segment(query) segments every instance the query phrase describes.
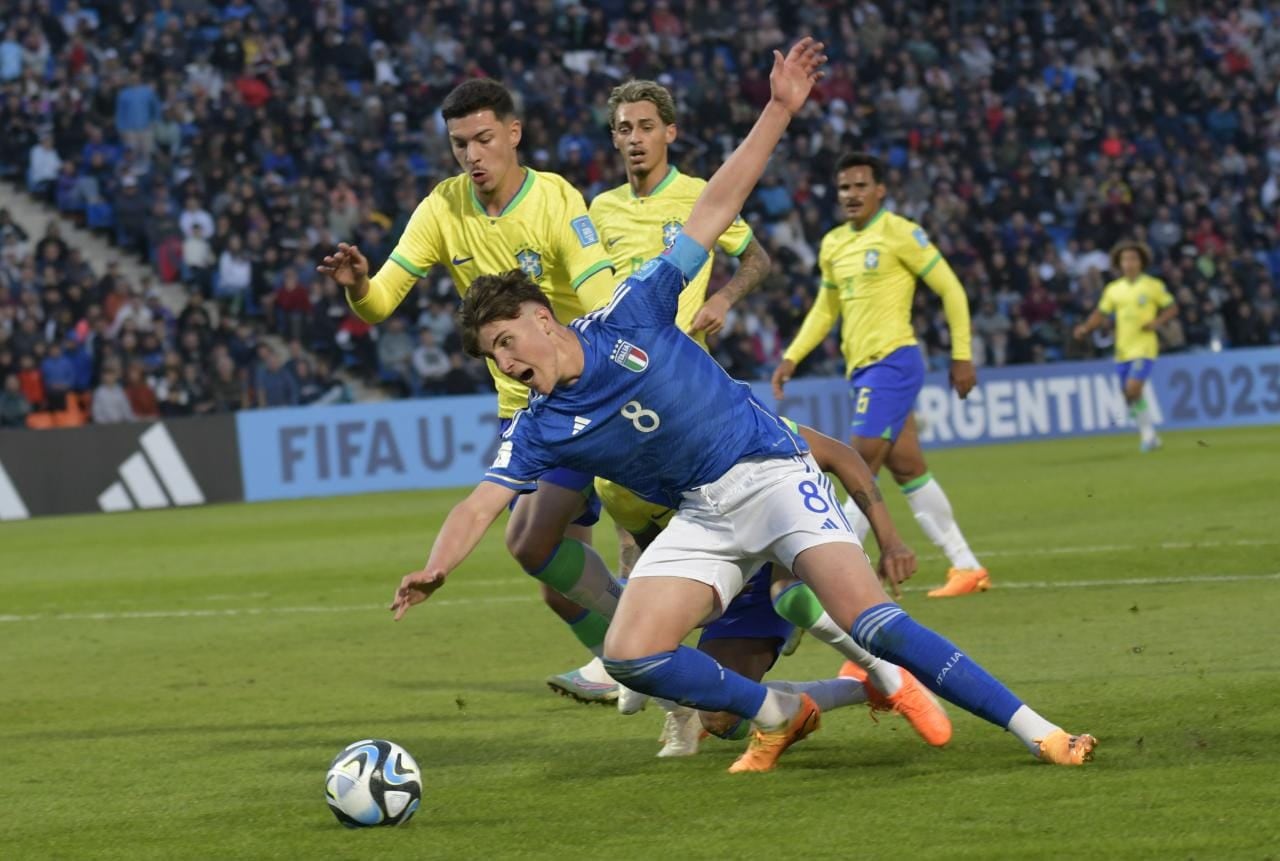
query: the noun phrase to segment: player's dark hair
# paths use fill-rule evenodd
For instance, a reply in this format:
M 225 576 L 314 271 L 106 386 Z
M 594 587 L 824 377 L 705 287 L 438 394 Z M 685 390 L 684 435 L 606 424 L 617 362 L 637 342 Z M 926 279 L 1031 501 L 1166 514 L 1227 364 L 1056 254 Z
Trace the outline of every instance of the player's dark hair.
M 506 120 L 515 114 L 514 102 L 509 91 L 498 81 L 488 78 L 480 78 L 466 81 L 453 89 L 444 99 L 441 108 L 442 116 L 446 121 L 463 117 L 482 110 L 491 110 L 499 120 Z
M 550 301 L 538 286 L 519 268 L 497 275 L 481 275 L 472 282 L 463 298 L 456 317 L 464 349 L 469 355 L 479 358 L 485 355 L 479 340 L 479 329 L 493 321 L 519 318 L 524 302 L 535 302 L 551 310 Z
M 865 152 L 852 152 L 841 156 L 836 165 L 836 174 L 850 168 L 864 166 L 870 168 L 873 180 L 877 184 L 884 184 L 887 172 L 887 165 L 881 158 Z

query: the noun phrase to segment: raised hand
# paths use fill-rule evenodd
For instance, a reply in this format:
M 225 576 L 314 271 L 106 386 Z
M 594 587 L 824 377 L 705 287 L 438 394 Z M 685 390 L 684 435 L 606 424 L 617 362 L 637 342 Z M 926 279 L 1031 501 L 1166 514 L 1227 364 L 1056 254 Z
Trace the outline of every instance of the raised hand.
M 324 257 L 315 270 L 330 277 L 340 286 L 348 290 L 357 288 L 367 280 L 369 272 L 369 263 L 356 246 L 340 242 L 335 253 Z
M 822 67 L 828 58 L 823 52 L 824 44 L 806 36 L 795 44 L 784 57 L 778 50 L 774 51 L 774 63 L 770 78 L 772 100 L 788 110 L 793 116 L 803 106 L 814 83 L 823 76 Z

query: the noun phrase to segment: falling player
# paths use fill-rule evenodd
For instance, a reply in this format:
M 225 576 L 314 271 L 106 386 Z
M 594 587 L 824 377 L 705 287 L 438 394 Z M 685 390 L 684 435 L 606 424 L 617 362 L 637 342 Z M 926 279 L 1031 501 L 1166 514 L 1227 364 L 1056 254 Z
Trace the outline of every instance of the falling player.
M 1144 273 L 1151 261 L 1150 249 L 1141 242 L 1122 242 L 1111 251 L 1112 266 L 1121 273 L 1121 277 L 1107 284 L 1098 306 L 1083 323 L 1075 327 L 1074 336 L 1081 340 L 1103 323 L 1104 315 L 1114 315 L 1116 328 L 1115 345 L 1116 368 L 1122 382 L 1125 398 L 1140 434 L 1140 451 L 1147 452 L 1161 448 L 1161 441 L 1156 432 L 1152 415 L 1144 395 L 1145 384 L 1153 369 L 1159 348 L 1157 330 L 1177 315 L 1177 306 L 1162 280 Z
M 628 275 L 668 248 L 687 219 L 706 181 L 682 173 L 668 161 L 669 147 L 677 138 L 676 107 L 670 92 L 654 81 L 632 80 L 613 89 L 608 100 L 613 147 L 623 156 L 627 183 L 597 195 L 588 211 L 618 274 Z M 710 298 L 706 296 L 712 269 L 710 260 L 681 293 L 675 324 L 705 347 L 707 337 L 720 331 L 730 306 L 755 289 L 769 272 L 770 259 L 743 219 L 737 218 L 717 240 L 717 247 L 740 262 L 734 277 Z M 619 539 L 619 577 L 627 577 L 640 552 L 631 533 L 642 532 L 652 516 L 663 514 L 625 489 L 597 478 L 595 490 L 614 521 Z M 628 693 L 607 677 L 598 658 L 583 667 L 549 677 L 546 682 L 554 690 L 583 702 L 607 702 L 616 699 L 625 713 L 639 706 L 628 705 Z
M 478 278 L 472 285 L 459 312 L 466 348 L 492 358 L 503 373 L 533 390 L 528 408 L 515 415 L 487 477 L 444 521 L 424 568 L 403 577 L 391 605 L 397 619 L 441 587 L 517 493 L 536 490 L 538 476 L 561 464 L 618 481 L 649 501 L 678 508 L 677 515 L 642 557 L 618 603 L 605 643 L 605 665 L 618 681 L 644 693 L 746 718 L 756 727 L 747 751 L 729 769 L 735 772 L 770 770 L 787 747 L 819 728 L 819 710 L 810 696 L 769 689 L 721 666 L 705 653 L 680 645 L 692 628 L 718 614 L 741 589 L 745 573 L 760 560 L 783 565 L 812 588 L 831 617 L 864 648 L 909 670 L 937 694 L 1015 734 L 1036 756 L 1055 764 L 1080 765 L 1090 757 L 1096 741 L 1089 735 L 1072 736 L 1031 710 L 957 647 L 914 621 L 885 595 L 836 502 L 834 490 L 799 438 L 674 325 L 678 294 L 703 265 L 718 236 L 731 224 L 794 113 L 802 106 L 823 62 L 820 44 L 804 38 L 784 57 L 775 51 L 769 103 L 746 138 L 708 184 L 673 246 L 618 286 L 609 304 L 566 327 L 557 321 L 545 295 L 520 272 Z
M 370 279 L 367 261 L 355 245 L 342 244 L 317 267 L 343 287 L 354 312 L 372 324 L 386 319 L 434 264 L 444 266 L 463 297 L 476 277 L 519 268 L 545 293 L 558 319 L 566 322 L 607 301 L 614 284 L 612 266 L 580 193 L 561 176 L 520 166 L 517 151 L 522 131 L 510 93 L 496 81 L 478 78 L 459 85 L 445 99 L 441 107 L 454 157 L 464 173 L 440 182 L 414 212 L 387 263 Z M 562 536 L 589 544 L 590 526 L 599 516 L 590 476 L 562 468 L 542 475 L 537 492 L 521 499 L 514 509 L 506 533 L 507 548 L 523 569 L 541 581 L 544 597 L 584 645 L 599 654 L 607 622 L 564 599 L 553 587 L 563 577 L 566 555 L 557 554 Z M 528 401 L 528 390 L 499 373 L 491 361 L 489 367 L 499 394 L 499 418 L 503 428 Z
M 886 167 L 878 157 L 855 152 L 839 159 L 836 172 L 837 194 L 849 222 L 832 229 L 822 240 L 819 255 L 821 283 L 815 302 L 772 378 L 774 393 L 779 400 L 798 363 L 825 339 L 836 322 L 842 319 L 841 341 L 854 404 L 852 444 L 875 474 L 887 465 L 926 536 L 946 554 L 951 565 L 944 585 L 927 593 L 931 597 L 956 596 L 989 589 L 990 579 L 960 531 L 947 497 L 928 469 L 920 444 L 912 407 L 924 381 L 925 364 L 911 324 L 911 306 L 918 278 L 942 298 L 952 342 L 951 383 L 959 397 L 965 398 L 977 382 L 970 351 L 970 325 L 967 297 L 954 272 L 920 226 L 884 208 Z M 845 512 L 862 538 L 868 526 L 856 508 L 846 503 Z

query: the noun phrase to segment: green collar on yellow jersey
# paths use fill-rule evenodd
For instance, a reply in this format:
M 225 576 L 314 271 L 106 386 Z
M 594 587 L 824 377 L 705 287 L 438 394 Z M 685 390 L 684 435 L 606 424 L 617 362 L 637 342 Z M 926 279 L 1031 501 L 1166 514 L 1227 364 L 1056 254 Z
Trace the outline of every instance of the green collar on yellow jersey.
M 525 179 L 517 192 L 496 216 L 489 214 L 476 193 L 474 183 L 470 183 L 471 196 L 476 209 L 480 214 L 491 218 L 504 216 L 515 209 L 528 193 L 534 181 L 535 173 L 532 169 L 525 168 Z
M 848 222 L 852 232 L 859 233 L 867 230 L 879 220 L 885 213 L 886 210 L 883 205 L 861 230 L 856 227 L 852 221 Z
M 678 170 L 674 165 L 670 165 L 667 175 L 663 179 L 646 197 L 656 197 L 672 183 L 679 174 Z M 632 198 L 638 198 L 633 188 L 628 184 Z

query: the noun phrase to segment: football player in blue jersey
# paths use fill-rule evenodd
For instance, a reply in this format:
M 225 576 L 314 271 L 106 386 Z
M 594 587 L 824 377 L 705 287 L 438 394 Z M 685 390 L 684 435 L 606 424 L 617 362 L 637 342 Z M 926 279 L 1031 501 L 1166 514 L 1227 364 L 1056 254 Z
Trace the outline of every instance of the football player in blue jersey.
M 397 619 L 436 591 L 473 549 L 516 493 L 533 491 L 542 473 L 563 465 L 622 484 L 646 500 L 678 509 L 674 519 L 642 556 L 613 614 L 603 652 L 610 675 L 632 689 L 713 712 L 726 711 L 752 722 L 755 729 L 746 752 L 730 767 L 731 772 L 770 771 L 787 747 L 818 729 L 820 712 L 810 696 L 765 687 L 718 664 L 711 656 L 680 644 L 689 631 L 722 613 L 760 562 L 780 564 L 812 588 L 831 617 L 865 650 L 906 668 L 939 696 L 1015 734 L 1036 757 L 1060 765 L 1081 765 L 1091 757 L 1096 740 L 1087 734 L 1071 735 L 1035 712 L 955 645 L 916 622 L 885 594 L 861 547 L 841 511 L 833 487 L 810 455 L 807 444 L 674 325 L 678 295 L 745 202 L 792 116 L 802 107 L 824 61 L 821 44 L 805 38 L 784 57 L 775 50 L 770 101 L 744 141 L 710 180 L 673 245 L 618 286 L 609 304 L 565 326 L 557 321 L 543 293 L 518 272 L 476 279 L 458 313 L 467 350 L 492 358 L 502 373 L 533 390 L 528 408 L 517 413 L 485 478 L 445 521 L 423 569 L 404 576 L 391 605 Z M 558 550 L 581 574 L 604 563 L 589 547 Z

